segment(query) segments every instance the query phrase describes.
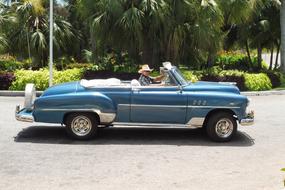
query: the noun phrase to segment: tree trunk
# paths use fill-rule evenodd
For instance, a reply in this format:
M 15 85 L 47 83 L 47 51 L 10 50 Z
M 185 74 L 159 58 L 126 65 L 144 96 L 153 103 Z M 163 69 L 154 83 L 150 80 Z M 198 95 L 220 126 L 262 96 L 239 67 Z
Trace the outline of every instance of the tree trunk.
M 91 36 L 91 45 L 92 59 L 93 62 L 95 63 L 99 62 L 98 61 L 97 57 L 98 55 L 97 51 L 98 53 L 96 46 L 96 42 L 94 34 L 91 33 L 90 38 Z
M 153 49 L 151 45 L 151 40 L 150 40 L 146 38 L 144 41 L 143 48 L 142 56 L 142 60 L 143 64 L 148 64 L 149 66 L 149 67 L 157 69 L 157 65 L 153 63 L 152 58 L 153 53 Z
M 272 70 L 273 62 L 273 57 L 274 49 L 274 45 L 272 45 L 270 55 L 270 63 L 269 70 Z
M 280 50 L 280 43 L 277 42 L 277 49 L 275 63 L 274 70 L 277 69 L 278 63 L 279 54 Z
M 214 57 L 216 56 L 212 55 L 214 54 L 210 52 L 208 53 L 207 64 L 207 68 L 211 68 L 212 67 L 214 63 L 214 59 L 216 59 Z
M 262 49 L 261 44 L 258 44 L 257 52 L 257 56 L 258 70 L 261 70 L 262 66 Z
M 280 67 L 283 72 L 285 72 L 285 0 L 282 0 L 282 5 L 280 9 L 280 18 L 281 34 L 281 65 Z
M 253 69 L 253 64 L 251 58 L 249 47 L 248 42 L 248 41 L 247 39 L 245 44 L 246 46 L 246 50 L 248 58 L 249 63 L 251 68 Z

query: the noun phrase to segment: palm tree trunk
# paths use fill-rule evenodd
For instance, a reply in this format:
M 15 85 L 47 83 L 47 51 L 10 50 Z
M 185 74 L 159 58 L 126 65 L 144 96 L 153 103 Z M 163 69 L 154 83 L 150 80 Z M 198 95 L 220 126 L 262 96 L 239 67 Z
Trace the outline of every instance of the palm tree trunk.
M 248 58 L 249 63 L 251 68 L 253 68 L 253 64 L 251 58 L 251 57 L 249 48 L 248 41 L 247 39 L 245 44 L 246 46 L 246 50 Z
M 151 41 L 149 39 L 145 39 L 143 44 L 143 48 L 142 59 L 143 64 L 147 64 L 152 68 L 157 68 L 157 65 L 154 64 L 152 60 L 153 48 L 151 46 Z
M 258 44 L 257 52 L 257 56 L 258 70 L 261 70 L 262 66 L 262 49 L 261 44 Z
M 274 45 L 272 44 L 270 55 L 270 63 L 269 70 L 272 70 L 273 62 L 273 57 L 274 49 Z
M 282 5 L 280 9 L 280 18 L 281 34 L 281 66 L 280 66 L 282 71 L 285 72 L 285 0 L 282 0 Z
M 207 68 L 211 68 L 212 67 L 214 63 L 214 59 L 216 59 L 214 57 L 216 56 L 212 55 L 214 54 L 210 52 L 208 53 L 207 64 Z
M 278 63 L 279 54 L 280 50 L 280 43 L 277 42 L 277 49 L 275 63 L 274 70 L 277 69 Z

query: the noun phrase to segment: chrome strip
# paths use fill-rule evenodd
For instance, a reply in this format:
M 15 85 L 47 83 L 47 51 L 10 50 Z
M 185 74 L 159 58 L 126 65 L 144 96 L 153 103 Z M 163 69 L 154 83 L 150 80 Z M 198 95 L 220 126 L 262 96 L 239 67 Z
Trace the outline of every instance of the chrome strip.
M 188 107 L 195 108 L 206 108 L 204 109 L 211 108 L 218 108 L 233 109 L 237 109 L 241 107 L 237 107 L 225 106 L 190 106 L 192 105 L 188 106 Z
M 187 108 L 187 106 L 177 105 L 150 105 L 136 104 L 118 104 L 118 106 L 126 106 L 130 107 L 128 106 L 137 107 L 167 107 L 182 108 Z
M 138 127 L 142 128 L 140 127 L 149 127 L 166 128 L 189 128 L 193 129 L 200 128 L 200 126 L 193 126 L 182 124 L 177 124 L 161 123 L 142 123 L 126 122 L 114 122 L 113 125 L 124 126 Z
M 204 117 L 195 117 L 191 118 L 188 122 L 187 125 L 193 126 L 197 126 L 202 127 L 205 119 Z
M 75 111 L 84 112 L 93 112 L 98 114 L 100 118 L 100 123 L 104 124 L 108 124 L 113 122 L 116 116 L 116 113 L 106 113 L 99 111 L 101 110 L 95 109 L 39 109 L 37 110 L 44 111 L 62 111 L 71 112 Z
M 232 109 L 239 109 L 240 107 L 223 106 L 194 106 L 188 105 L 190 106 L 184 105 L 186 106 L 178 105 L 154 105 L 138 104 L 118 104 L 118 106 L 125 106 L 140 107 L 172 107 L 185 108 L 189 107 L 190 108 L 201 108 L 205 109 L 212 108 L 217 108 Z

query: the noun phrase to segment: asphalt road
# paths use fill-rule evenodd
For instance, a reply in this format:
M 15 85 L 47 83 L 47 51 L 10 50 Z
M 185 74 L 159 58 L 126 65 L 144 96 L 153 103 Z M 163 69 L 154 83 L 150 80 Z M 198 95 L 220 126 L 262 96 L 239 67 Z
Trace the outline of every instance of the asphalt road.
M 75 141 L 68 139 L 63 127 L 38 123 L 22 123 L 14 120 L 14 109 L 15 105 L 22 102 L 24 98 L 6 97 L 0 97 L 0 190 L 11 189 L 15 190 L 62 189 L 82 189 L 86 190 L 91 189 L 124 189 L 161 189 L 165 190 L 169 189 L 228 190 L 257 190 L 262 189 L 266 190 L 283 189 L 283 181 L 285 173 L 279 170 L 285 166 L 285 95 L 269 96 L 252 97 L 252 105 L 256 113 L 256 124 L 252 127 L 240 127 L 237 136 L 230 143 L 213 143 L 199 130 L 173 129 L 131 129 L 127 128 L 117 129 L 101 129 L 98 138 L 87 142 Z

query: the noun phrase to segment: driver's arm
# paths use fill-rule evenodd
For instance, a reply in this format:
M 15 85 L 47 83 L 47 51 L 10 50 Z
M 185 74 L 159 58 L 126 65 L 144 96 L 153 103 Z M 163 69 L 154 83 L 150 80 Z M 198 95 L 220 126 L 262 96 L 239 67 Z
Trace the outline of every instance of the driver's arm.
M 159 76 L 151 78 L 154 80 L 152 81 L 159 82 L 163 79 L 164 75 L 161 75 Z

